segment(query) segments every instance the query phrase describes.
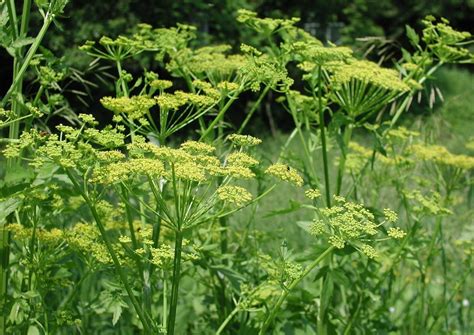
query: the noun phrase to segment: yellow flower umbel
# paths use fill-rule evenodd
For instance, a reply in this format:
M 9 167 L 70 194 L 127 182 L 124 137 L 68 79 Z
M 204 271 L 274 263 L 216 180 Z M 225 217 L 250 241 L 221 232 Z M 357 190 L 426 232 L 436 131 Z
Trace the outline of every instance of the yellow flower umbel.
M 422 21 L 425 27 L 423 30 L 423 40 L 426 44 L 428 49 L 432 51 L 440 61 L 445 63 L 468 62 L 474 62 L 474 55 L 467 49 L 462 46 L 472 43 L 472 35 L 468 32 L 463 32 L 457 31 L 450 26 L 448 19 L 441 18 L 441 22 L 436 22 L 436 19 L 432 16 L 428 16 Z
M 193 50 L 189 48 L 181 50 L 174 54 L 166 67 L 174 76 L 182 76 L 188 74 L 194 78 L 198 78 L 202 80 L 208 78 L 213 85 L 217 85 L 220 81 L 230 80 L 229 84 L 239 86 L 232 80 L 237 80 L 237 76 L 238 70 L 246 63 L 245 58 L 241 55 L 228 53 L 232 48 L 228 45 L 218 45 L 214 46 L 208 46 Z
M 241 206 L 249 202 L 252 198 L 252 194 L 243 187 L 227 185 L 226 186 L 222 186 L 217 189 L 217 193 L 220 200 L 239 206 Z
M 232 142 L 235 146 L 249 147 L 258 145 L 262 143 L 262 140 L 258 139 L 258 138 L 247 135 L 246 135 L 233 134 L 229 135 L 228 140 Z
M 237 21 L 245 24 L 254 30 L 258 32 L 269 36 L 269 35 L 273 34 L 282 30 L 292 29 L 295 23 L 299 22 L 299 18 L 285 19 L 262 18 L 258 18 L 256 13 L 252 11 L 245 9 L 239 9 L 238 12 Z
M 123 182 L 138 176 L 144 176 L 146 175 L 154 177 L 161 177 L 164 173 L 164 166 L 162 162 L 154 159 L 139 158 L 137 159 L 132 159 L 121 162 L 115 162 L 96 168 L 94 174 L 92 181 L 96 183 L 111 184 Z
M 314 200 L 320 197 L 321 195 L 321 194 L 320 190 L 316 189 L 310 189 L 306 191 L 305 192 L 305 196 L 308 198 L 312 200 Z
M 341 62 L 352 58 L 353 51 L 347 47 L 342 47 L 331 45 L 326 47 L 318 40 L 302 41 L 284 45 L 285 49 L 289 52 L 296 55 L 295 58 L 301 62 L 297 66 L 305 72 L 312 72 L 316 70 L 318 66 L 325 66 L 334 62 Z
M 445 147 L 437 145 L 424 145 L 416 144 L 411 146 L 410 150 L 416 157 L 426 161 L 430 161 L 442 165 L 460 169 L 463 170 L 470 170 L 474 169 L 474 157 L 465 155 L 457 155 L 452 153 Z
M 246 167 L 248 168 L 259 164 L 259 161 L 245 153 L 241 152 L 235 152 L 230 154 L 229 154 L 226 159 L 227 159 L 227 164 L 230 166 L 237 166 Z
M 285 92 L 290 88 L 294 81 L 293 79 L 288 76 L 288 72 L 284 64 L 279 60 L 274 57 L 268 55 L 261 52 L 255 48 L 244 44 L 242 44 L 241 49 L 246 55 L 246 64 L 239 69 L 239 74 L 245 84 L 245 88 L 255 92 L 259 91 L 261 84 L 279 92 Z
M 301 176 L 297 173 L 295 169 L 292 168 L 287 165 L 279 163 L 270 166 L 266 169 L 265 173 L 269 174 L 283 181 L 285 181 L 293 184 L 297 186 L 302 186 L 303 184 L 303 180 Z
M 333 89 L 331 99 L 345 109 L 350 116 L 353 117 L 378 110 L 399 95 L 410 91 L 412 89 L 405 82 L 401 80 L 398 71 L 391 69 L 383 68 L 375 63 L 364 60 L 350 60 L 345 63 L 338 62 L 328 69 L 332 74 L 329 79 Z
M 109 110 L 117 114 L 123 114 L 131 120 L 139 119 L 148 113 L 151 108 L 156 104 L 155 100 L 146 96 L 134 96 L 129 98 L 127 97 L 117 97 L 119 98 L 106 97 L 102 98 L 101 101 L 102 105 Z
M 384 220 L 380 223 L 377 222 L 374 214 L 361 204 L 350 202 L 339 196 L 334 196 L 335 204 L 333 207 L 321 209 L 314 207 L 317 216 L 308 228 L 311 235 L 320 238 L 325 238 L 329 244 L 338 249 L 344 248 L 348 243 L 370 258 L 377 258 L 378 254 L 376 250 L 371 244 L 378 241 L 377 235 L 382 234 L 382 229 L 378 228 L 385 223 L 394 223 L 397 219 L 397 214 L 389 209 L 384 209 Z M 406 234 L 400 228 L 397 227 L 388 229 L 388 237 L 396 239 L 403 238 Z

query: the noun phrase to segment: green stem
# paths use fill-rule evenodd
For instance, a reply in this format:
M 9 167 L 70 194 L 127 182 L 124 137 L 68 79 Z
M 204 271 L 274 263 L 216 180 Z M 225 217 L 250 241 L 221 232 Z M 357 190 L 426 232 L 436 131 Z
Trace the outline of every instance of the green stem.
M 259 96 L 255 103 L 254 103 L 252 107 L 247 114 L 247 115 L 236 134 L 241 134 L 247 125 L 253 115 L 257 109 L 260 105 L 261 102 L 266 95 L 270 89 L 270 86 L 266 86 Z
M 8 280 L 9 264 L 9 247 L 10 237 L 9 230 L 5 229 L 5 225 L 0 226 L 0 254 L 1 258 L 0 273 L 0 334 L 6 334 L 6 321 L 8 313 L 6 309 L 7 291 Z
M 82 189 L 73 176 L 70 171 L 66 169 L 66 173 L 76 189 L 81 195 L 85 201 L 90 210 L 93 217 L 98 227 L 109 254 L 111 257 L 114 264 L 115 269 L 121 280 L 135 310 L 139 318 L 142 323 L 144 330 L 145 334 L 152 334 L 151 329 L 149 322 L 133 292 L 133 291 L 128 282 L 127 277 L 113 248 L 113 246 L 108 236 L 103 223 L 93 203 L 89 197 Z
M 129 97 L 129 94 L 128 89 L 124 80 L 122 77 L 122 68 L 120 60 L 116 60 L 116 63 L 118 74 L 122 89 L 122 92 L 125 97 Z
M 46 32 L 53 20 L 51 13 L 47 12 L 43 24 L 40 30 L 33 43 L 29 49 L 24 60 L 22 65 L 16 75 L 12 84 L 5 95 L 2 100 L 2 106 L 5 106 L 7 102 L 16 88 L 22 81 L 25 73 L 31 61 L 44 37 Z
M 359 300 L 356 310 L 353 315 L 352 315 L 348 324 L 346 326 L 343 335 L 349 335 L 351 334 L 350 331 L 354 322 L 354 321 L 358 315 L 362 304 L 362 297 L 360 297 Z
M 174 256 L 174 262 L 171 293 L 170 304 L 170 308 L 168 320 L 167 335 L 175 335 L 175 326 L 176 314 L 178 302 L 179 286 L 181 271 L 181 258 L 183 237 L 183 233 L 180 230 L 176 231 L 176 236 Z
M 343 178 L 344 174 L 345 165 L 347 154 L 348 147 L 352 134 L 353 127 L 352 124 L 348 124 L 344 130 L 343 139 L 343 144 L 342 153 L 339 164 L 338 171 L 337 181 L 336 192 L 337 195 L 340 195 L 341 191 Z
M 230 107 L 234 101 L 240 93 L 240 91 L 238 91 L 234 93 L 234 94 L 228 101 L 224 107 L 220 110 L 218 114 L 201 136 L 200 139 L 201 140 L 205 139 L 216 126 L 219 121 L 223 118 L 226 112 Z
M 29 253 L 30 251 L 29 258 L 30 266 L 33 264 L 34 258 L 35 243 L 37 230 L 37 212 L 36 212 L 38 208 L 35 206 L 33 209 L 33 226 L 31 239 L 29 247 Z M 31 291 L 32 289 L 33 277 L 35 273 L 34 269 L 29 268 L 28 283 L 28 290 Z
M 37 94 L 36 94 L 32 104 L 33 106 L 37 106 L 38 101 L 40 100 L 41 96 L 44 91 L 45 87 L 42 85 L 41 85 L 37 92 Z
M 220 335 L 227 325 L 232 319 L 239 311 L 240 310 L 240 306 L 238 304 L 234 309 L 227 317 L 222 323 L 216 332 L 215 335 Z
M 308 266 L 299 278 L 295 279 L 285 290 L 283 290 L 279 298 L 274 306 L 270 312 L 258 334 L 262 335 L 266 334 L 267 329 L 275 317 L 280 307 L 285 300 L 289 294 L 301 281 L 304 278 L 327 256 L 333 251 L 334 247 L 332 246 L 326 249 L 323 253 Z
M 408 104 L 410 100 L 414 95 L 413 91 L 412 93 L 405 97 L 405 98 L 400 106 L 397 110 L 395 114 L 390 123 L 390 125 L 386 132 L 394 127 L 395 123 L 396 123 Z M 441 62 L 432 67 L 418 82 L 419 84 L 423 84 L 437 69 L 441 67 L 444 64 L 441 60 Z
M 453 290 L 453 292 L 449 298 L 446 302 L 442 304 L 441 308 L 437 312 L 431 325 L 428 329 L 428 334 L 432 334 L 432 331 L 434 327 L 438 321 L 441 315 L 446 313 L 445 311 L 454 299 L 458 293 L 462 286 L 470 276 L 472 271 L 470 270 L 465 273 L 465 274 L 461 281 L 457 283 Z
M 17 118 L 16 119 L 5 122 L 0 125 L 0 129 L 1 129 L 8 126 L 12 124 L 15 124 L 22 120 L 32 117 L 32 114 L 28 114 L 21 117 Z M 11 139 L 15 139 L 19 136 L 14 136 L 16 137 L 12 137 Z
M 318 108 L 319 116 L 320 134 L 322 147 L 323 163 L 324 167 L 325 187 L 325 193 L 326 197 L 327 207 L 331 207 L 330 186 L 328 165 L 327 150 L 325 128 L 324 119 L 324 115 L 322 103 L 322 70 L 320 65 L 318 68 Z
M 328 280 L 326 275 L 323 275 L 320 280 L 320 302 L 318 312 L 317 334 L 320 335 L 326 335 L 327 333 L 327 328 L 324 322 L 325 318 L 326 307 L 324 304 L 323 299 L 325 287 L 325 282 Z
M 17 39 L 18 37 L 18 27 L 15 2 L 14 0 L 6 0 L 7 8 L 10 24 L 12 29 L 11 30 L 13 40 Z
M 28 29 L 30 16 L 31 8 L 31 0 L 25 0 L 23 4 L 22 14 L 20 30 L 20 36 L 26 36 L 27 31 Z
M 143 298 L 143 307 L 146 313 L 149 317 L 151 314 L 151 292 L 150 277 L 150 273 L 149 269 L 144 267 L 140 259 L 135 257 L 135 259 L 137 270 L 141 273 Z M 132 210 L 130 206 L 128 201 L 129 193 L 126 187 L 122 183 L 121 187 L 122 195 L 124 200 L 125 208 L 130 235 L 132 243 L 132 246 L 134 250 L 138 249 L 139 245 L 136 237 L 133 225 L 133 217 Z
M 297 113 L 294 109 L 290 107 L 292 117 L 295 124 L 295 129 L 297 133 L 304 150 L 305 157 L 308 161 L 310 178 L 310 184 L 312 187 L 314 183 L 319 189 L 319 182 L 316 171 L 316 168 L 313 162 L 313 151 L 309 149 L 307 142 L 307 137 L 304 136 L 303 131 L 301 125 L 303 123 L 298 120 Z M 285 152 L 288 145 L 284 145 L 286 146 L 282 149 L 282 153 L 285 149 Z
M 163 269 L 162 273 L 163 277 L 163 306 L 162 323 L 162 327 L 165 329 L 167 329 L 167 313 L 168 315 L 167 308 L 168 303 L 167 299 L 168 291 L 168 287 L 166 273 Z

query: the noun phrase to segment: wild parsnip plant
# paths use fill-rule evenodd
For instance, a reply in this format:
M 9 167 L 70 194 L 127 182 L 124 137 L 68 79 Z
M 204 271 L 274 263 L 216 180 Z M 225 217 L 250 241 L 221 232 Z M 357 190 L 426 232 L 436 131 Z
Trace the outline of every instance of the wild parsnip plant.
M 25 0 L 20 24 L 13 1 L 0 3 L 2 44 L 14 56 L 14 77 L 0 105 L 0 130 L 10 129 L 2 141 L 0 220 L 2 232 L 1 259 L 0 334 L 373 334 L 469 334 L 474 328 L 469 298 L 474 292 L 472 281 L 473 232 L 471 203 L 474 157 L 461 150 L 456 152 L 438 144 L 427 130 L 398 126 L 437 69 L 447 63 L 471 63 L 474 59 L 466 45 L 472 41 L 471 34 L 454 30 L 445 19 L 425 18 L 420 36 L 409 26 L 406 32 L 414 51 L 401 50 L 402 57 L 391 69 L 357 56 L 350 47 L 325 44 L 298 27 L 298 19 L 259 18 L 255 12 L 239 10 L 236 20 L 255 33 L 255 46 L 244 40 L 237 52 L 227 45 L 196 46 L 196 28 L 186 25 L 163 29 L 140 23 L 126 35 L 86 42 L 80 49 L 96 59 L 92 63 L 112 64 L 113 91 L 100 99 L 99 111 L 75 115 L 61 94 L 61 81 L 68 75 L 36 52 L 48 27 L 64 8 L 65 2 L 36 2 L 45 24 L 35 39 L 26 36 L 31 3 Z M 271 96 L 289 112 L 295 126 L 273 160 L 258 138 L 245 134 L 262 103 Z M 228 115 L 236 109 L 236 101 L 257 93 L 240 124 L 230 124 Z M 160 66 L 133 74 L 126 70 L 131 63 L 139 64 L 146 57 Z M 37 90 L 33 95 L 22 92 L 25 73 L 33 73 Z M 111 123 L 98 123 L 96 113 L 109 113 Z M 284 233 L 277 233 L 273 220 L 286 220 Z M 289 209 L 274 197 L 291 201 Z M 292 227 L 301 228 L 300 235 L 294 237 Z M 51 116 L 63 115 L 61 122 Z

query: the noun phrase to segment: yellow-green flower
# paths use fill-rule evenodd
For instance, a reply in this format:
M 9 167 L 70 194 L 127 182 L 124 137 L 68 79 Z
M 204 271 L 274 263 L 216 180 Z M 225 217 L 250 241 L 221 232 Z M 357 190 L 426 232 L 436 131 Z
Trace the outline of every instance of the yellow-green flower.
M 395 239 L 401 239 L 406 236 L 406 232 L 405 232 L 398 227 L 392 227 L 390 228 L 389 228 L 387 233 L 388 235 L 389 236 Z
M 265 172 L 268 174 L 272 175 L 283 181 L 285 181 L 293 184 L 297 186 L 302 186 L 303 184 L 303 180 L 301 176 L 292 168 L 287 165 L 279 163 L 271 165 L 267 168 Z
M 231 134 L 228 138 L 232 143 L 238 146 L 247 146 L 247 147 L 259 145 L 263 141 L 255 137 L 248 135 Z
M 251 167 L 256 165 L 260 162 L 257 160 L 250 156 L 242 152 L 235 152 L 230 154 L 227 157 L 227 161 L 228 165 L 233 166 Z
M 217 189 L 217 194 L 219 199 L 223 201 L 241 206 L 250 201 L 251 201 L 252 197 L 251 193 L 243 187 L 226 185 L 227 186 L 222 186 Z
M 310 199 L 313 200 L 318 198 L 322 195 L 321 194 L 320 190 L 316 189 L 310 189 L 306 191 L 305 192 L 305 196 Z

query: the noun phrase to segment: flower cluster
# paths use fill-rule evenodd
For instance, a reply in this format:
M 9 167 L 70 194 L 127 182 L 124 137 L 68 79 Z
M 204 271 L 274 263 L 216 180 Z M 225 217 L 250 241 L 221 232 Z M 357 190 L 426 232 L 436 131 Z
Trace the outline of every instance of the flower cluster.
M 436 192 L 433 192 L 429 195 L 423 195 L 420 191 L 417 190 L 413 191 L 408 191 L 404 192 L 406 197 L 415 203 L 412 209 L 416 212 L 424 212 L 433 215 L 447 215 L 452 214 L 452 211 L 448 209 L 443 206 L 440 194 Z
M 249 87 L 253 91 L 259 91 L 261 83 L 275 90 L 285 92 L 291 87 L 294 81 L 293 79 L 289 77 L 285 65 L 273 58 L 259 52 L 256 54 L 257 50 L 251 47 L 244 45 L 242 45 L 241 49 L 247 56 L 245 64 L 240 68 L 239 73 L 242 76 L 243 80 Z
M 259 164 L 259 161 L 245 153 L 241 152 L 235 152 L 228 155 L 226 161 L 227 159 L 227 164 L 230 166 L 234 166 L 251 167 L 256 165 Z
M 449 25 L 449 21 L 441 17 L 441 22 L 436 22 L 435 18 L 431 16 L 428 16 L 422 21 L 425 27 L 423 30 L 423 39 L 429 49 L 442 61 L 447 63 L 452 62 L 469 61 L 474 63 L 474 55 L 466 48 L 462 47 L 463 45 L 467 44 L 471 41 L 472 35 L 468 32 L 460 32 L 455 30 Z
M 105 36 L 100 39 L 98 45 L 93 41 L 88 41 L 79 48 L 92 56 L 113 61 L 122 60 L 133 56 L 145 51 L 153 51 L 157 53 L 156 58 L 161 61 L 168 54 L 173 54 L 179 50 L 186 47 L 189 41 L 195 38 L 195 27 L 184 25 L 178 25 L 178 27 L 153 29 L 149 24 L 140 24 L 135 27 L 134 32 L 131 36 L 120 36 L 115 39 Z
M 262 143 L 262 140 L 252 136 L 248 135 L 231 134 L 230 136 L 229 134 L 228 140 L 232 142 L 235 146 L 249 147 L 258 145 Z
M 61 229 L 55 228 L 48 230 L 44 228 L 36 228 L 34 235 L 36 239 L 42 243 L 49 245 L 58 245 L 64 242 L 64 233 Z M 6 225 L 6 229 L 14 234 L 17 241 L 22 241 L 27 242 L 33 235 L 33 228 L 29 228 L 17 223 Z
M 292 168 L 285 164 L 277 163 L 268 167 L 265 172 L 266 173 L 275 177 L 283 181 L 284 181 L 288 182 L 297 186 L 302 186 L 303 184 L 303 180 L 301 176 L 297 173 L 295 169 Z
M 220 97 L 219 93 L 217 97 L 215 96 L 202 95 L 193 93 L 189 93 L 181 91 L 177 91 L 172 94 L 168 93 L 164 93 L 156 97 L 155 96 L 156 101 L 161 109 L 168 110 L 177 110 L 181 107 L 187 104 L 194 105 L 200 107 L 208 107 L 213 105 L 218 101 L 216 100 Z
M 387 152 L 387 156 L 383 155 L 378 152 L 374 152 L 374 150 L 363 146 L 356 142 L 352 141 L 349 144 L 350 152 L 346 155 L 345 167 L 350 171 L 357 174 L 362 170 L 373 157 L 375 157 L 377 162 L 378 162 L 386 167 L 410 163 L 411 161 L 408 157 L 398 154 L 390 150 Z
M 85 257 L 90 257 L 95 261 L 104 264 L 111 264 L 112 260 L 105 245 L 101 240 L 99 229 L 88 223 L 76 223 L 73 227 L 62 229 L 54 228 L 49 230 L 42 227 L 36 227 L 33 235 L 33 228 L 28 228 L 18 224 L 10 224 L 6 228 L 15 235 L 15 240 L 25 243 L 30 240 L 33 236 L 41 243 L 45 245 L 56 247 L 60 245 L 64 245 L 71 250 L 80 252 Z M 118 244 L 114 244 L 114 248 L 119 256 L 123 259 L 123 252 Z
M 100 100 L 103 106 L 107 109 L 113 112 L 118 114 L 122 113 L 127 115 L 131 120 L 138 119 L 142 117 L 156 104 L 155 100 L 146 96 L 134 96 L 129 98 L 127 97 L 119 97 L 115 98 L 109 97 L 105 97 Z
M 302 265 L 295 262 L 289 259 L 274 259 L 269 255 L 263 254 L 259 256 L 259 261 L 264 269 L 267 273 L 269 277 L 267 283 L 270 285 L 274 284 L 276 289 L 279 286 L 286 286 L 296 279 L 300 277 L 303 271 Z
M 217 189 L 217 194 L 219 199 L 226 202 L 238 205 L 236 206 L 241 206 L 250 201 L 252 198 L 252 194 L 243 187 L 227 185 L 226 186 L 222 186 Z
M 292 54 L 296 59 L 300 61 L 298 65 L 299 68 L 306 72 L 310 72 L 315 71 L 316 67 L 323 66 L 337 62 L 342 62 L 352 58 L 353 50 L 347 47 L 333 46 L 323 46 L 321 42 L 316 40 L 314 41 L 305 41 L 290 43 L 283 45 L 284 50 Z
M 325 236 L 330 244 L 338 249 L 343 249 L 347 243 L 352 245 L 370 258 L 377 258 L 377 253 L 374 247 L 367 243 L 376 241 L 375 236 L 381 232 L 379 228 L 384 222 L 393 223 L 398 219 L 396 213 L 389 209 L 384 209 L 385 219 L 382 223 L 377 223 L 374 214 L 361 204 L 346 201 L 343 197 L 338 196 L 334 196 L 335 206 L 316 211 L 317 217 L 313 222 L 309 228 L 309 232 L 314 236 Z M 399 227 L 389 228 L 388 236 L 397 239 L 402 238 L 406 235 Z
M 162 162 L 157 160 L 144 158 L 132 159 L 126 161 L 116 162 L 98 167 L 94 171 L 94 175 L 91 181 L 95 183 L 107 184 L 111 184 L 128 180 L 136 176 L 142 176 L 147 175 L 153 177 L 161 177 L 164 173 L 164 166 Z
M 161 91 L 165 90 L 173 86 L 172 81 L 166 80 L 155 79 L 150 82 L 150 86 L 155 89 L 157 89 Z
M 416 131 L 408 130 L 407 128 L 403 127 L 397 127 L 399 128 L 390 129 L 387 134 L 389 138 L 396 138 L 402 140 L 404 140 L 412 137 L 416 137 L 420 136 L 420 133 Z
M 332 75 L 331 80 L 334 85 L 342 86 L 342 85 L 351 83 L 351 81 L 358 81 L 366 84 L 370 84 L 388 91 L 405 92 L 410 91 L 410 87 L 400 79 L 400 75 L 396 70 L 384 68 L 381 67 L 375 63 L 364 60 L 352 60 L 347 62 L 347 64 L 338 63 L 333 67 L 331 67 Z
M 310 189 L 306 191 L 305 192 L 305 196 L 308 198 L 312 200 L 314 200 L 320 197 L 321 195 L 321 194 L 320 190 L 316 189 Z
M 207 46 L 194 50 L 187 48 L 181 50 L 174 55 L 166 66 L 167 70 L 174 75 L 181 76 L 186 72 L 190 72 L 193 77 L 202 78 L 205 76 L 216 82 L 234 76 L 238 71 L 246 62 L 245 57 L 238 54 L 227 54 L 231 47 L 227 45 L 219 45 L 215 46 Z
M 439 164 L 465 170 L 470 170 L 474 168 L 474 157 L 469 156 L 465 155 L 457 155 L 452 153 L 445 147 L 437 145 L 427 145 L 415 144 L 410 147 L 410 151 L 418 158 L 426 161 L 430 161 Z
M 299 22 L 299 18 L 285 19 L 262 18 L 258 18 L 256 13 L 252 11 L 244 9 L 240 9 L 238 12 L 237 21 L 245 24 L 256 31 L 268 35 L 283 30 L 292 29 L 295 23 Z

